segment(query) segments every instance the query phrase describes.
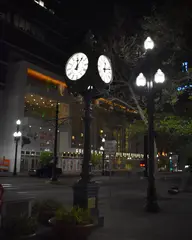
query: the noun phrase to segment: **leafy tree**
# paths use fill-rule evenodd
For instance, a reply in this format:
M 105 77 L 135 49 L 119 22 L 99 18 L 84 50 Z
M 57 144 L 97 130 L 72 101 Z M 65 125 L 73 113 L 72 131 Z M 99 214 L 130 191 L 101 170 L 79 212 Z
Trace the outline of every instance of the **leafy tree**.
M 91 158 L 91 162 L 93 166 L 96 166 L 101 162 L 102 156 L 101 154 L 92 153 Z
M 52 162 L 53 157 L 53 153 L 49 152 L 41 152 L 40 159 L 40 164 L 42 165 L 46 165 L 50 164 L 51 160 Z
M 99 40 L 105 50 L 110 56 L 112 60 L 114 69 L 114 82 L 111 88 L 111 99 L 118 99 L 127 106 L 131 105 L 139 112 L 141 119 L 134 122 L 130 128 L 132 135 L 146 132 L 147 128 L 146 96 L 139 97 L 142 93 L 134 87 L 134 83 L 139 72 L 143 72 L 147 74 L 150 70 L 153 74 L 159 67 L 163 70 L 167 78 L 166 84 L 162 89 L 158 89 L 155 100 L 156 113 L 155 127 L 157 144 L 160 149 L 164 149 L 166 145 L 167 150 L 175 150 L 181 153 L 191 140 L 192 121 L 190 115 L 191 102 L 186 100 L 184 108 L 183 99 L 185 94 L 177 92 L 177 88 L 183 80 L 191 78 L 191 73 L 181 73 L 181 63 L 188 60 L 191 54 L 191 50 L 190 37 L 188 33 L 191 23 L 190 3 L 185 2 L 173 4 L 168 1 L 160 8 L 153 7 L 150 15 L 140 18 L 134 28 L 133 25 L 134 20 L 124 12 L 122 8 L 115 7 L 114 16 L 114 21 L 106 34 L 100 35 Z M 156 45 L 154 49 L 151 53 L 146 53 L 143 48 L 143 42 L 147 36 L 151 36 Z M 190 95 L 186 98 L 190 100 Z
M 153 7 L 149 16 L 141 16 L 137 23 L 135 23 L 135 19 L 122 8 L 118 6 L 114 7 L 113 21 L 104 34 L 100 34 L 98 38 L 102 46 L 112 59 L 115 73 L 114 74 L 114 83 L 111 89 L 111 97 L 118 99 L 126 105 L 131 105 L 135 107 L 147 125 L 146 117 L 143 111 L 143 102 L 145 106 L 145 97 L 138 99 L 138 92 L 132 87 L 139 72 L 145 70 L 149 71 L 148 66 L 150 66 L 150 71 L 155 72 L 158 68 L 162 68 L 168 78 L 167 85 L 163 91 L 156 97 L 161 100 L 159 103 L 159 109 L 163 103 L 169 102 L 174 104 L 177 100 L 177 96 L 176 87 L 177 83 L 175 80 L 186 78 L 185 74 L 180 74 L 181 64 L 188 54 L 189 42 L 185 40 L 188 30 L 187 26 L 189 27 L 191 17 L 188 5 L 183 2 L 180 4 L 174 4 L 174 6 L 168 2 L 159 8 Z M 151 54 L 145 52 L 143 48 L 143 42 L 147 36 L 152 36 L 156 46 Z

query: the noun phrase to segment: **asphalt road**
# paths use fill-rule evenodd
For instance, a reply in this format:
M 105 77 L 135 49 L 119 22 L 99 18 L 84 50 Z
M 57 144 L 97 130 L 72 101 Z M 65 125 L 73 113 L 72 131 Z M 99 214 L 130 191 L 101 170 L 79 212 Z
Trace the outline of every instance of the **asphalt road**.
M 0 183 L 4 185 L 5 190 L 5 194 L 14 194 L 15 192 L 23 196 L 31 197 L 37 200 L 50 199 L 55 199 L 61 202 L 66 205 L 72 205 L 73 194 L 72 187 L 75 182 L 78 178 L 77 177 L 73 178 L 63 178 L 60 180 L 61 184 L 57 185 L 50 184 L 47 179 L 41 179 L 33 177 L 5 177 L 0 179 Z M 98 182 L 100 186 L 99 195 L 100 203 L 105 201 L 113 196 L 126 193 L 127 195 L 139 194 L 143 197 L 146 195 L 147 183 L 146 179 L 141 179 L 137 176 L 130 177 L 124 176 L 104 177 L 100 176 L 93 179 Z M 160 193 L 164 185 L 169 186 L 171 185 L 170 181 L 166 180 L 167 181 L 159 180 L 157 183 L 158 188 L 160 188 Z

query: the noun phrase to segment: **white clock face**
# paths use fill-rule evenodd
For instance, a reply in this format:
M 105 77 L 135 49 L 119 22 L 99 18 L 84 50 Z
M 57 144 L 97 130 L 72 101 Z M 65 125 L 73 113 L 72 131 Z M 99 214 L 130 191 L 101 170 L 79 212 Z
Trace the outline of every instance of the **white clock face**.
M 101 55 L 98 59 L 98 71 L 101 78 L 106 84 L 108 84 L 112 81 L 113 77 L 112 67 L 111 62 L 109 58 L 103 55 Z
M 88 60 L 87 56 L 83 53 L 79 52 L 80 53 L 76 53 L 70 57 L 66 64 L 65 71 L 67 76 L 70 80 L 75 81 L 79 79 L 84 76 L 88 68 Z

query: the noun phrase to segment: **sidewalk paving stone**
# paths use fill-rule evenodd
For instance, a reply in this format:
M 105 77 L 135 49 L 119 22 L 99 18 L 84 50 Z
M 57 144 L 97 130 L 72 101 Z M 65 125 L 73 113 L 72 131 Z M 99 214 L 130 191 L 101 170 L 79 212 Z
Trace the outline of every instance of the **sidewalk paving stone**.
M 126 193 L 113 196 L 105 204 L 105 224 L 103 228 L 98 230 L 94 232 L 90 238 L 90 240 L 95 240 L 97 239 L 102 240 L 106 239 L 115 240 L 117 239 L 122 240 L 126 239 L 127 240 L 161 240 L 172 239 L 177 240 L 181 239 L 185 240 L 192 239 L 191 223 L 192 215 L 192 194 L 184 193 L 179 194 L 175 196 L 169 201 L 159 201 L 159 203 L 161 210 L 158 214 L 148 213 L 144 211 L 144 206 L 145 202 L 144 193 L 142 198 L 142 194 L 132 192 L 131 194 L 126 194 Z

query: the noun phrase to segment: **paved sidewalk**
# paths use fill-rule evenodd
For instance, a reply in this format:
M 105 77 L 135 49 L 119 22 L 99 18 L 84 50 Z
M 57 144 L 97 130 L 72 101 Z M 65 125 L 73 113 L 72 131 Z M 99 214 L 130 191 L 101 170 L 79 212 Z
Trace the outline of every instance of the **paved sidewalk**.
M 163 196 L 163 189 L 160 190 L 162 199 L 158 201 L 162 211 L 156 214 L 144 212 L 145 195 L 145 191 L 133 191 L 125 192 L 112 196 L 105 204 L 102 208 L 105 218 L 105 224 L 104 228 L 96 230 L 89 239 L 92 240 L 102 240 L 106 239 L 115 240 L 161 240 L 171 239 L 178 240 L 185 240 L 192 239 L 191 223 L 192 215 L 192 194 L 188 193 L 183 193 L 173 196 L 168 196 L 167 191 L 167 187 L 165 186 Z

